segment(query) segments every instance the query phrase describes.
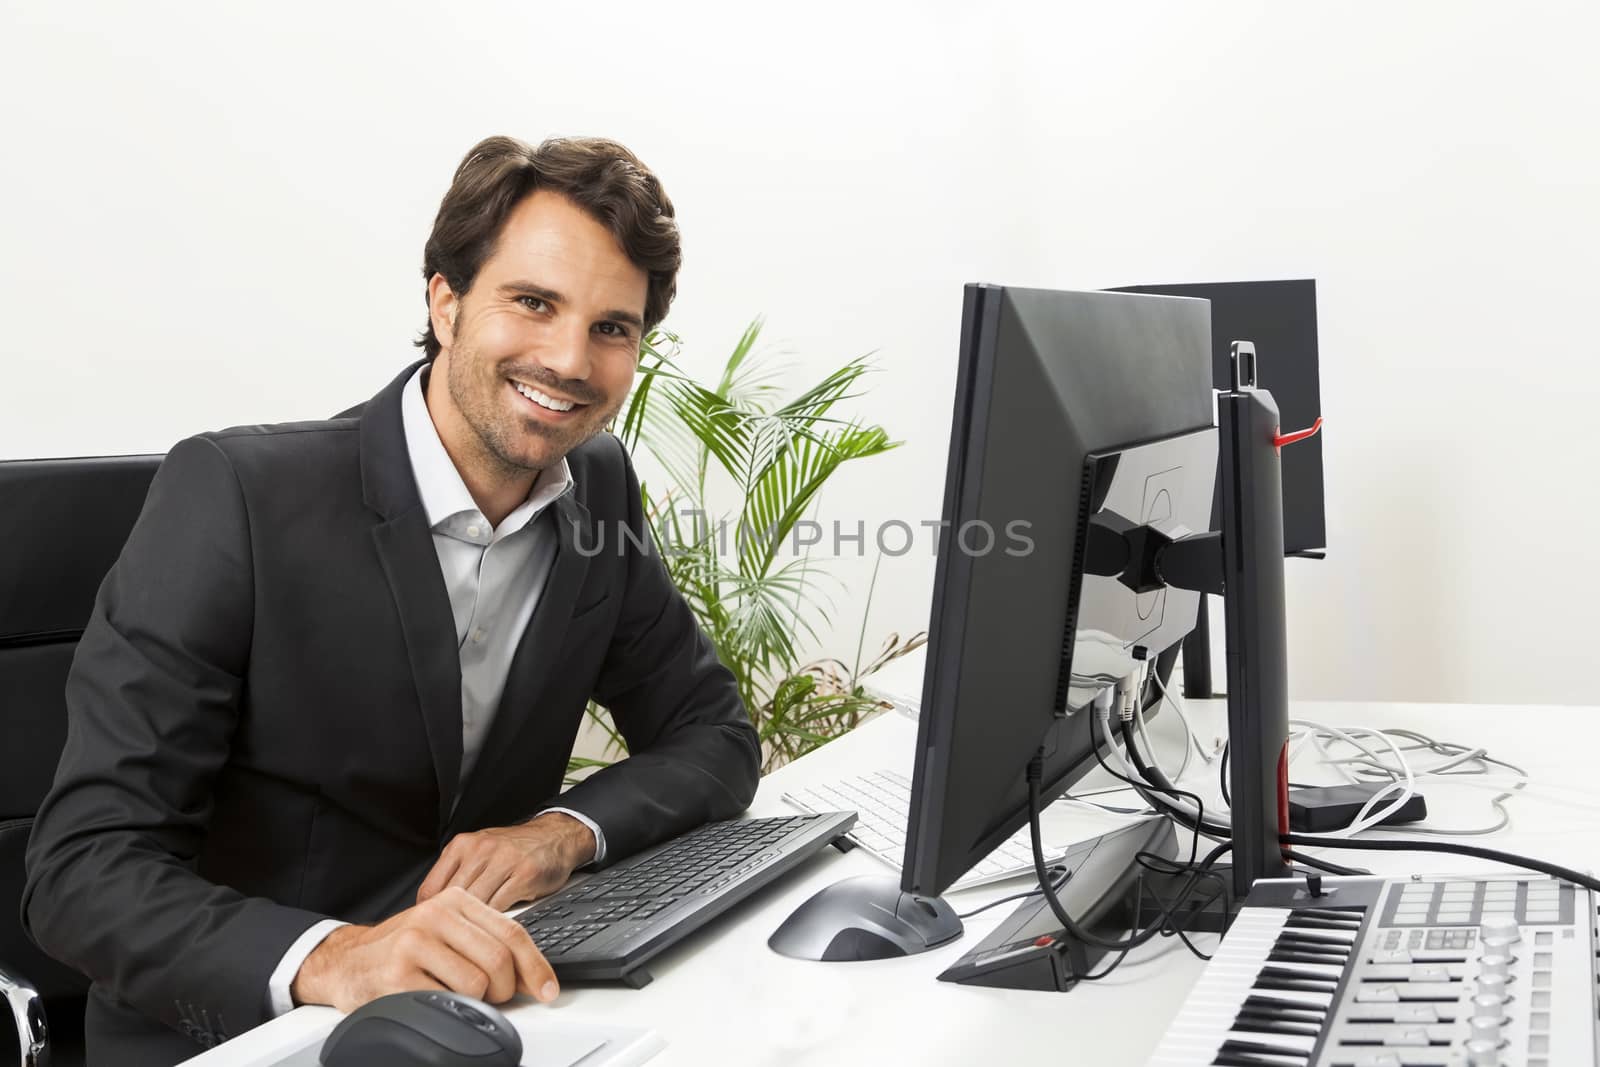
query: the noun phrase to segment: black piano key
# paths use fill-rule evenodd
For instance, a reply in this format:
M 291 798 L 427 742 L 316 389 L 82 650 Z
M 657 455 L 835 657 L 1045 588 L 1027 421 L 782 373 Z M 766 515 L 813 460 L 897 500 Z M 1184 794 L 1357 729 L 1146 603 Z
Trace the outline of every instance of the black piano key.
M 1331 996 L 1336 990 L 1337 986 L 1335 982 L 1304 975 L 1291 971 L 1274 968 L 1268 968 L 1259 973 L 1253 983 L 1254 989 L 1270 991 L 1290 991 L 1319 994 Z
M 1268 965 L 1256 973 L 1256 985 L 1262 985 L 1262 979 L 1282 979 L 1287 982 L 1314 982 L 1318 985 L 1326 985 L 1330 991 L 1339 983 L 1338 977 L 1327 974 L 1316 974 L 1291 966 L 1272 966 Z
M 1271 990 L 1326 994 L 1331 996 L 1335 988 L 1329 985 L 1310 981 L 1294 980 L 1268 977 L 1257 981 L 1257 987 Z
M 1282 1067 L 1286 1064 L 1305 1064 L 1310 1062 L 1306 1058 L 1268 1057 L 1246 1053 L 1226 1052 L 1219 1052 L 1211 1062 L 1214 1067 Z
M 1291 924 L 1297 928 L 1297 932 L 1304 930 L 1348 931 L 1353 933 L 1359 931 L 1361 925 L 1359 921 L 1353 922 L 1338 921 L 1311 917 L 1294 919 Z
M 1263 1043 L 1247 1042 L 1231 1039 L 1224 1042 L 1212 1063 L 1234 1067 L 1260 1067 L 1264 1065 L 1281 1065 L 1285 1063 L 1306 1064 L 1310 1062 L 1309 1055 L 1290 1049 Z
M 1308 1022 L 1327 1018 L 1328 1009 L 1326 1008 L 1262 994 L 1250 994 L 1243 1003 L 1242 1009 L 1274 1014 L 1285 1019 L 1296 1019 L 1305 1018 Z
M 1316 953 L 1293 948 L 1281 948 L 1272 950 L 1268 955 L 1267 959 L 1274 962 L 1301 963 L 1322 966 L 1341 966 L 1347 957 L 1340 957 L 1329 954 Z
M 1291 909 L 1291 915 L 1296 919 L 1303 917 L 1309 917 L 1350 921 L 1359 924 L 1364 915 L 1364 909 L 1347 909 L 1309 907 Z
M 1265 1018 L 1247 1013 L 1239 1013 L 1230 1029 L 1234 1031 L 1287 1034 L 1311 1037 L 1318 1037 L 1323 1027 L 1307 1023 L 1295 1023 L 1273 1018 Z
M 1275 943 L 1312 947 L 1322 950 L 1341 952 L 1347 955 L 1354 950 L 1354 942 L 1334 935 L 1300 931 L 1286 931 L 1276 939 Z

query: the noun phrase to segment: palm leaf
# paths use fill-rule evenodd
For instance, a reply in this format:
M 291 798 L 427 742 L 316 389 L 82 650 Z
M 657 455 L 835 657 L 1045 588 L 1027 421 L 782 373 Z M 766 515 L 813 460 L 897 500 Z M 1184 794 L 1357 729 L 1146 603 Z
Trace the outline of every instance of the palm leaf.
M 790 440 L 764 468 L 749 489 L 743 520 L 749 528 L 762 534 L 753 544 L 755 551 L 741 554 L 741 570 L 760 575 L 770 567 L 777 551 L 825 483 L 843 463 L 876 455 L 898 446 L 881 427 L 854 424 L 821 435 L 807 434 Z

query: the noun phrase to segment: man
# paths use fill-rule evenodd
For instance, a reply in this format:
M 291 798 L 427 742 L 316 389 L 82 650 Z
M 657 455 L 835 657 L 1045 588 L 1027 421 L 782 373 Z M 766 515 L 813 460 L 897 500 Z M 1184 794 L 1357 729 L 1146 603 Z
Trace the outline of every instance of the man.
M 666 315 L 681 255 L 673 209 L 655 177 L 625 147 L 603 140 L 554 140 L 537 147 L 496 137 L 475 146 L 458 169 L 426 245 L 427 355 L 361 408 L 329 421 L 227 430 L 179 442 L 160 469 L 141 518 L 101 590 L 68 679 L 69 740 L 30 841 L 24 922 L 42 948 L 93 978 L 86 1027 L 91 1063 L 170 1064 L 303 1002 L 349 1008 L 392 991 L 443 987 L 502 1002 L 520 991 L 546 1002 L 558 994 L 552 970 L 504 908 L 554 891 L 581 865 L 606 862 L 749 804 L 758 776 L 758 745 L 734 686 L 652 547 L 635 477 L 619 441 L 602 432 L 629 393 L 643 334 Z M 632 755 L 556 798 L 588 698 L 609 706 Z M 608 552 L 585 554 L 605 529 Z

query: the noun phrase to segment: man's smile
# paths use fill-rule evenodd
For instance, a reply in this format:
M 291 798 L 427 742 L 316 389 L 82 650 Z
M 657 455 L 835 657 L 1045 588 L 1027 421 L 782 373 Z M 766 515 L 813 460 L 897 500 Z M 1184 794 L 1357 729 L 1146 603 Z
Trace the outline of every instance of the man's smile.
M 525 407 L 532 409 L 540 417 L 548 419 L 564 420 L 584 410 L 588 405 L 562 398 L 555 397 L 535 387 L 511 379 L 509 383 Z

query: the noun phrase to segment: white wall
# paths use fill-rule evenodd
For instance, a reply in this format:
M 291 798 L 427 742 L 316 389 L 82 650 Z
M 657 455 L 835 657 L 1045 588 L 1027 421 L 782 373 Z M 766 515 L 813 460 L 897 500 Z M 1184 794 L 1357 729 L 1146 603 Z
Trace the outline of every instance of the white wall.
M 679 209 L 688 255 L 670 325 L 688 340 L 690 366 L 710 372 L 755 313 L 810 376 L 872 349 L 882 369 L 862 408 L 907 445 L 842 476 L 821 517 L 864 522 L 938 517 L 962 282 L 1079 286 L 1312 276 L 1319 281 L 1330 559 L 1290 565 L 1291 668 L 1296 696 L 1596 703 L 1582 652 L 1596 642 L 1600 576 L 1584 549 L 1600 516 L 1589 422 L 1600 388 L 1591 294 L 1600 278 L 1600 66 L 1590 60 L 1600 6 L 1590 3 L 1324 5 L 1116 4 L 825 3 L 783 7 L 632 4 L 325 5 L 32 4 L 0 0 L 0 457 L 156 450 L 202 428 L 326 415 L 371 394 L 405 363 L 423 312 L 420 246 L 459 155 L 481 136 L 599 133 L 625 141 L 661 174 Z M 933 568 L 923 541 L 914 555 L 885 562 L 868 636 L 924 625 Z M 851 652 L 869 560 L 845 559 L 835 652 Z

